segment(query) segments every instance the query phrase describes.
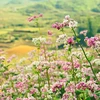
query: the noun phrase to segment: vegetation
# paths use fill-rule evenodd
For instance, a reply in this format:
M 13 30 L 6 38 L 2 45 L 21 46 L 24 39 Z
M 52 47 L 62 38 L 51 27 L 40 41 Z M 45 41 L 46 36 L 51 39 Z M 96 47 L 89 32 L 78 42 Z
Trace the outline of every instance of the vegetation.
M 28 46 L 22 46 L 16 47 L 7 51 L 9 53 L 16 53 L 17 55 L 15 55 L 15 54 L 9 57 L 5 57 L 5 53 L 1 48 L 0 51 L 0 86 L 1 84 L 0 99 L 3 100 L 55 100 L 100 100 L 100 72 L 99 68 L 100 64 L 100 36 L 88 37 L 87 36 L 87 30 L 79 31 L 81 32 L 77 33 L 76 30 L 78 23 L 68 15 L 65 16 L 64 21 L 60 22 L 56 22 L 51 27 L 60 32 L 60 34 L 56 33 L 56 35 L 50 30 L 48 30 L 48 35 L 46 36 L 41 35 L 40 24 L 38 21 L 41 18 L 43 18 L 43 14 L 39 14 L 28 18 L 29 23 L 30 22 L 34 22 L 37 26 L 39 29 L 38 33 L 39 31 L 40 36 L 36 37 L 33 38 L 31 42 L 34 44 L 35 48 Z M 81 39 L 79 36 L 85 37 L 84 41 L 86 44 L 88 48 L 83 47 L 81 43 Z M 28 52 L 28 55 L 21 58 L 17 58 L 18 53 L 19 54 L 23 53 Z M 66 32 L 67 29 L 71 30 L 72 34 L 69 38 L 68 34 Z M 53 47 L 53 45 L 56 45 L 56 48 L 52 50 L 48 49 Z M 63 49 L 60 50 L 58 47 L 63 44 Z M 89 28 L 91 28 L 91 22 L 89 18 L 88 24 L 90 25 Z M 54 40 L 53 40 L 55 36 L 57 36 L 58 37 Z M 20 49 L 24 48 L 25 50 L 23 51 Z M 27 51 L 31 50 L 30 52 Z
M 33 14 L 43 13 L 44 17 L 44 18 L 39 20 L 40 24 L 40 27 L 43 28 L 42 33 L 42 34 L 46 34 L 48 30 L 51 26 L 48 25 L 58 21 L 62 21 L 62 19 L 61 19 L 66 13 L 71 15 L 74 19 L 76 19 L 79 23 L 77 31 L 78 32 L 84 29 L 88 29 L 88 37 L 93 36 L 96 34 L 100 34 L 100 24 L 99 22 L 100 16 L 99 10 L 100 12 L 100 4 L 99 0 L 6 0 L 2 0 L 0 4 L 0 36 L 2 39 L 1 41 L 0 39 L 0 44 L 4 41 L 5 43 L 5 35 L 5 33 L 7 37 L 11 36 L 12 38 L 16 40 L 21 39 L 25 39 L 26 34 L 28 36 L 29 36 L 29 41 L 35 33 L 36 36 L 37 32 L 36 30 L 35 32 L 35 27 L 38 27 L 35 25 L 32 24 L 34 23 L 28 23 L 27 18 L 30 16 L 35 15 Z M 15 41 L 9 42 L 6 37 L 7 42 L 11 44 L 12 42 L 16 42 Z M 27 29 L 25 31 L 21 30 L 23 29 Z M 33 33 L 33 35 L 31 35 L 32 31 Z M 14 34 L 16 35 L 12 35 L 12 33 Z M 29 34 L 29 32 L 30 33 L 30 37 Z M 12 30 L 7 30 L 10 29 Z M 65 31 L 68 32 L 70 31 Z M 16 31 L 17 29 L 17 33 Z M 20 34 L 22 35 L 19 35 Z M 39 37 L 39 34 L 38 35 Z

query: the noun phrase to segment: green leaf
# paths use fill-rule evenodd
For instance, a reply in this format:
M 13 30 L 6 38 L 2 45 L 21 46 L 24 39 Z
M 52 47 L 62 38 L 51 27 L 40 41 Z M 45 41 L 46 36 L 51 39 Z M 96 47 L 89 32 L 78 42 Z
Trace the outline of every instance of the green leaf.
M 100 91 L 96 91 L 95 93 L 99 98 L 100 96 Z
M 93 97 L 87 97 L 86 100 L 97 100 Z
M 94 56 L 91 56 L 87 58 L 89 59 L 87 60 L 92 61 L 94 58 Z
M 76 95 L 79 95 L 85 91 L 82 90 L 77 90 L 75 91 Z

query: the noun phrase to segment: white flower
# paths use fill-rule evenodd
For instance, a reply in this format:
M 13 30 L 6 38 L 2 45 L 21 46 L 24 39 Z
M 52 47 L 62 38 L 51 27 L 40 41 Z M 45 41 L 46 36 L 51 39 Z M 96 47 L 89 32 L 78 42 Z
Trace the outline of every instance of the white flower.
M 66 20 L 69 20 L 70 18 L 69 14 L 68 16 L 67 14 L 65 17 Z
M 61 43 L 59 44 L 63 43 L 66 43 L 67 37 L 67 35 L 66 34 L 62 34 L 61 36 L 60 34 L 56 41 L 56 43 Z
M 46 43 L 46 38 L 38 37 L 40 38 L 33 38 L 32 41 L 35 45 L 39 44 L 39 46 L 42 42 L 42 44 Z
M 80 32 L 81 35 L 82 33 L 85 37 L 86 35 L 88 31 L 89 30 L 84 30 Z
M 93 63 L 98 66 L 100 66 L 100 59 L 96 59 L 92 61 L 94 62 Z
M 95 44 L 95 49 L 100 50 L 100 41 L 96 41 Z
M 38 66 L 40 63 L 40 61 L 36 61 L 32 62 L 32 65 Z
M 75 28 L 76 27 L 78 23 L 76 21 L 72 20 L 69 22 L 69 27 L 71 28 Z

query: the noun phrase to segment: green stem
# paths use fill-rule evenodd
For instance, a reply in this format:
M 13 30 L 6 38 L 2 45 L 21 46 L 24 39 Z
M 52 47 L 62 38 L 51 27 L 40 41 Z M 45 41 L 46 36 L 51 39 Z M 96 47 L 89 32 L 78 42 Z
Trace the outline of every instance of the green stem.
M 38 20 L 37 20 L 36 24 L 39 29 L 39 34 L 40 32 L 40 26 Z
M 96 49 L 95 49 L 98 55 L 99 56 L 100 56 L 99 51 Z
M 76 76 L 74 71 L 74 67 L 73 58 L 71 56 L 72 68 L 73 72 L 72 77 L 73 75 L 73 80 L 75 83 L 76 86 L 76 77 L 74 76 Z
M 87 56 L 85 52 L 85 51 L 82 46 L 79 42 L 77 38 L 76 32 L 75 31 L 73 27 L 72 30 L 76 38 L 76 40 L 79 44 L 82 50 L 85 57 L 88 62 L 93 73 L 95 78 L 98 82 L 99 84 L 99 81 L 93 69 L 92 65 Z
M 48 67 L 46 70 L 47 79 L 48 83 L 48 89 L 50 89 L 50 80 L 48 71 Z M 46 51 L 46 46 L 44 44 L 44 50 L 45 62 L 47 60 Z
M 48 69 L 46 71 L 48 84 L 48 88 L 50 91 L 50 80 L 49 76 Z
M 39 72 L 38 74 L 38 81 L 39 87 L 40 97 L 42 97 L 41 88 L 40 81 Z

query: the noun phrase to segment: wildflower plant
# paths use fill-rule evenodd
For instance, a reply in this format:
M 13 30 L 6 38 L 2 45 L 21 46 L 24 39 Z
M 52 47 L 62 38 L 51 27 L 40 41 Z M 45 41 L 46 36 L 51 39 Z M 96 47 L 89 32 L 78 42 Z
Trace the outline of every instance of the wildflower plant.
M 2 74 L 7 74 L 7 72 L 11 73 L 4 83 L 3 82 L 0 88 L 1 89 L 0 96 L 0 100 L 99 100 L 100 98 L 100 73 L 98 70 L 100 55 L 99 57 L 100 52 L 99 48 L 100 42 L 99 44 L 100 40 L 99 38 L 95 36 L 90 38 L 86 37 L 85 40 L 86 43 L 89 48 L 84 48 L 80 42 L 81 39 L 78 36 L 78 32 L 77 34 L 75 30 L 77 27 L 78 23 L 74 20 L 68 15 L 66 15 L 62 23 L 56 22 L 58 23 L 53 24 L 52 27 L 63 32 L 63 34 L 59 35 L 55 42 L 58 45 L 64 44 L 64 49 L 61 50 L 60 51 L 58 47 L 56 50 L 48 50 L 48 44 L 50 45 L 53 43 L 48 43 L 46 38 L 42 37 L 37 38 L 33 38 L 32 43 L 33 41 L 34 45 L 38 47 L 38 59 L 33 59 L 37 57 L 35 57 L 36 52 L 32 51 L 28 53 L 28 57 L 20 59 L 20 60 L 15 63 L 15 69 L 9 69 L 5 70 Z M 72 37 L 68 37 L 64 30 L 67 26 L 68 27 L 72 30 L 73 34 L 73 36 Z M 6 67 L 2 64 L 5 59 L 1 53 L 0 58 L 0 67 L 4 68 Z M 29 22 L 34 20 L 43 15 L 35 16 L 28 18 Z M 87 30 L 80 31 L 80 35 L 86 36 Z M 10 63 L 11 63 L 11 59 L 15 57 L 16 56 L 13 56 L 9 58 L 9 59 L 6 66 Z M 53 37 L 52 32 L 53 31 L 48 30 L 48 35 Z M 95 47 L 96 51 L 92 51 L 92 53 L 89 53 L 91 49 L 94 49 Z M 78 44 L 77 48 L 74 48 L 76 44 Z M 93 70 L 97 68 L 97 71 Z M 0 77 L 4 77 L 1 75 L 0 73 Z

